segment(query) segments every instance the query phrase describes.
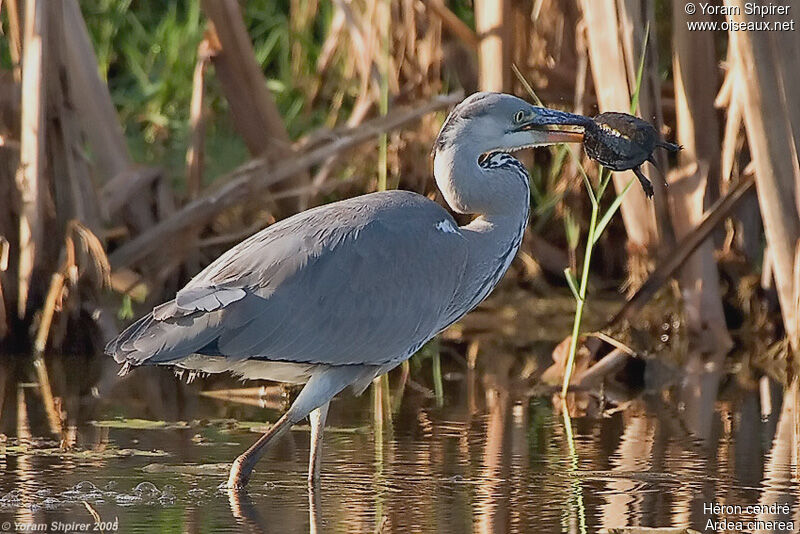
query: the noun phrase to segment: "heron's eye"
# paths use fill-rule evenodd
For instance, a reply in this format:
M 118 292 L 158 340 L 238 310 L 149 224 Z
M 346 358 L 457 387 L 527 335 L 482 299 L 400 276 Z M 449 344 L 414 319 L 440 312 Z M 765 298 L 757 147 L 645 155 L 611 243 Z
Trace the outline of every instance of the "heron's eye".
M 517 123 L 520 123 L 524 120 L 525 116 L 525 112 L 521 110 L 516 113 L 514 117 L 514 121 Z

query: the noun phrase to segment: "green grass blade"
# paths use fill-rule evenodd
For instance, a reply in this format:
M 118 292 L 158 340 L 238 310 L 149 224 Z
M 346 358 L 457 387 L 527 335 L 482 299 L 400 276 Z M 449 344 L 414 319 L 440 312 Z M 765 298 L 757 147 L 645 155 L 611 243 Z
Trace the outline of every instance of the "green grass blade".
M 646 55 L 647 43 L 648 43 L 650 27 L 648 22 L 645 29 L 645 35 L 642 46 L 642 51 L 638 68 L 635 88 L 631 98 L 630 114 L 634 114 L 638 106 L 644 66 Z
M 577 285 L 577 282 L 574 277 L 569 267 L 564 269 L 565 277 L 567 281 L 569 287 L 576 301 L 581 300 Z
M 601 200 L 611 180 L 612 172 L 602 166 L 599 166 L 600 184 L 598 190 L 597 195 L 598 203 Z
M 512 64 L 512 69 L 518 79 L 523 86 L 526 91 L 538 106 L 543 106 L 542 102 L 536 94 L 531 86 L 519 70 L 516 64 Z
M 432 361 L 432 370 L 436 406 L 441 408 L 444 404 L 443 380 L 441 366 L 441 358 L 440 353 L 438 350 L 433 354 Z
M 604 230 L 618 210 L 626 194 L 636 179 L 631 179 L 625 187 L 614 200 L 599 222 L 595 231 L 594 240 L 594 244 L 598 241 Z

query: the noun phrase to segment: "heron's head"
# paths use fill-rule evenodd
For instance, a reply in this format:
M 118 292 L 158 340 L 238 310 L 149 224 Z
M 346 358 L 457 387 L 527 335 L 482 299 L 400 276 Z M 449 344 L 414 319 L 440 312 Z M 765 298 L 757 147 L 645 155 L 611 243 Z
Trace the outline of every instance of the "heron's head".
M 479 154 L 498 151 L 509 152 L 525 148 L 565 142 L 582 142 L 584 135 L 580 132 L 557 130 L 557 126 L 580 126 L 590 119 L 582 116 L 541 107 L 534 106 L 517 97 L 503 93 L 481 92 L 470 96 L 455 107 L 443 125 L 437 139 L 434 150 L 437 151 L 452 147 L 464 146 Z

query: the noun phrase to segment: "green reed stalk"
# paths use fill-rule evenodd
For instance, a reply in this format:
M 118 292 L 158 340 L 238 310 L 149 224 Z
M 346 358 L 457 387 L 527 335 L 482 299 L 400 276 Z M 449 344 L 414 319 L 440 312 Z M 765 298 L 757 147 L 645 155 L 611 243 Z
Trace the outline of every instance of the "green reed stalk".
M 380 458 L 382 464 L 383 452 L 384 427 L 387 414 L 391 423 L 391 410 L 384 408 L 391 405 L 391 395 L 387 374 L 374 378 L 372 385 L 373 397 L 373 419 L 375 436 L 376 458 Z M 382 67 L 379 90 L 380 94 L 379 103 L 379 114 L 384 117 L 388 112 L 388 82 L 390 63 L 390 37 L 391 9 L 389 0 L 382 0 L 383 31 L 380 36 Z M 378 158 L 378 176 L 377 187 L 378 191 L 387 191 L 388 159 L 388 137 L 386 132 L 379 135 Z
M 586 510 L 583 498 L 581 480 L 577 477 L 579 461 L 574 438 L 571 418 L 568 410 L 565 405 L 562 411 L 563 421 L 570 460 L 569 467 L 570 471 L 573 475 L 572 480 L 572 496 L 575 500 L 577 511 L 579 532 L 582 534 L 587 534 L 586 514 Z
M 618 194 L 603 216 L 598 220 L 600 209 L 600 202 L 610 182 L 611 173 L 605 169 L 600 168 L 600 184 L 596 193 L 593 188 L 592 184 L 574 153 L 570 149 L 570 154 L 577 163 L 580 170 L 590 198 L 592 209 L 584 255 L 580 285 L 576 287 L 574 276 L 568 267 L 565 271 L 566 279 L 576 301 L 576 308 L 567 362 L 564 373 L 561 394 L 565 399 L 571 379 L 586 299 L 586 292 L 593 248 L 613 216 L 618 210 L 625 195 L 635 179 L 630 180 L 623 190 Z M 630 113 L 634 113 L 638 104 L 647 45 L 649 34 L 649 24 L 646 29 L 639 63 L 635 88 L 631 96 Z
M 437 343 L 436 350 L 432 356 L 432 367 L 434 390 L 436 406 L 440 408 L 444 405 L 444 398 L 443 383 L 441 365 L 441 358 Z
M 621 202 L 633 183 L 632 178 L 625 187 L 615 199 L 607 211 L 600 218 L 600 202 L 610 182 L 611 173 L 602 168 L 600 173 L 601 181 L 597 192 L 595 192 L 583 168 L 579 165 L 591 202 L 591 213 L 584 254 L 580 284 L 578 285 L 570 268 L 566 268 L 564 272 L 566 279 L 576 301 L 576 307 L 568 357 L 562 387 L 562 396 L 566 396 L 573 369 L 574 363 L 586 299 L 589 275 L 591 268 L 591 262 L 594 246 L 621 204 Z
M 379 112 L 381 116 L 385 116 L 388 112 L 390 54 L 391 8 L 389 0 L 383 0 L 384 29 L 381 35 L 382 62 L 383 66 L 380 79 L 380 87 Z M 384 132 L 379 136 L 378 191 L 385 191 L 387 188 L 387 177 L 388 171 L 387 167 L 388 159 L 388 134 Z

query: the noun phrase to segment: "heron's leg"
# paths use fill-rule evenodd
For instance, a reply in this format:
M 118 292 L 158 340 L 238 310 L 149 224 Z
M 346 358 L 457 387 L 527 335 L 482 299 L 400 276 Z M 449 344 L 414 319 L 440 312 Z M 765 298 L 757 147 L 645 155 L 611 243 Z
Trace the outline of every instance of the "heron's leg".
M 319 481 L 322 451 L 322 444 L 323 432 L 330 402 L 329 401 L 312 411 L 309 416 L 311 428 L 308 480 L 309 486 L 314 486 Z
M 247 484 L 255 464 L 275 439 L 287 432 L 292 425 L 307 417 L 312 411 L 322 407 L 327 411 L 327 405 L 331 398 L 344 388 L 366 374 L 374 377 L 375 368 L 366 366 L 352 365 L 342 366 L 321 366 L 313 374 L 287 412 L 252 446 L 235 460 L 231 469 L 227 485 L 231 489 L 243 488 Z M 320 430 L 324 422 L 324 412 L 320 411 Z M 312 438 L 312 440 L 321 441 L 321 430 L 318 439 Z
M 290 419 L 288 411 L 265 433 L 249 448 L 234 461 L 230 472 L 227 487 L 231 489 L 236 489 L 245 487 L 252 473 L 254 466 L 260 458 L 267 450 L 268 446 L 290 429 L 293 423 Z

